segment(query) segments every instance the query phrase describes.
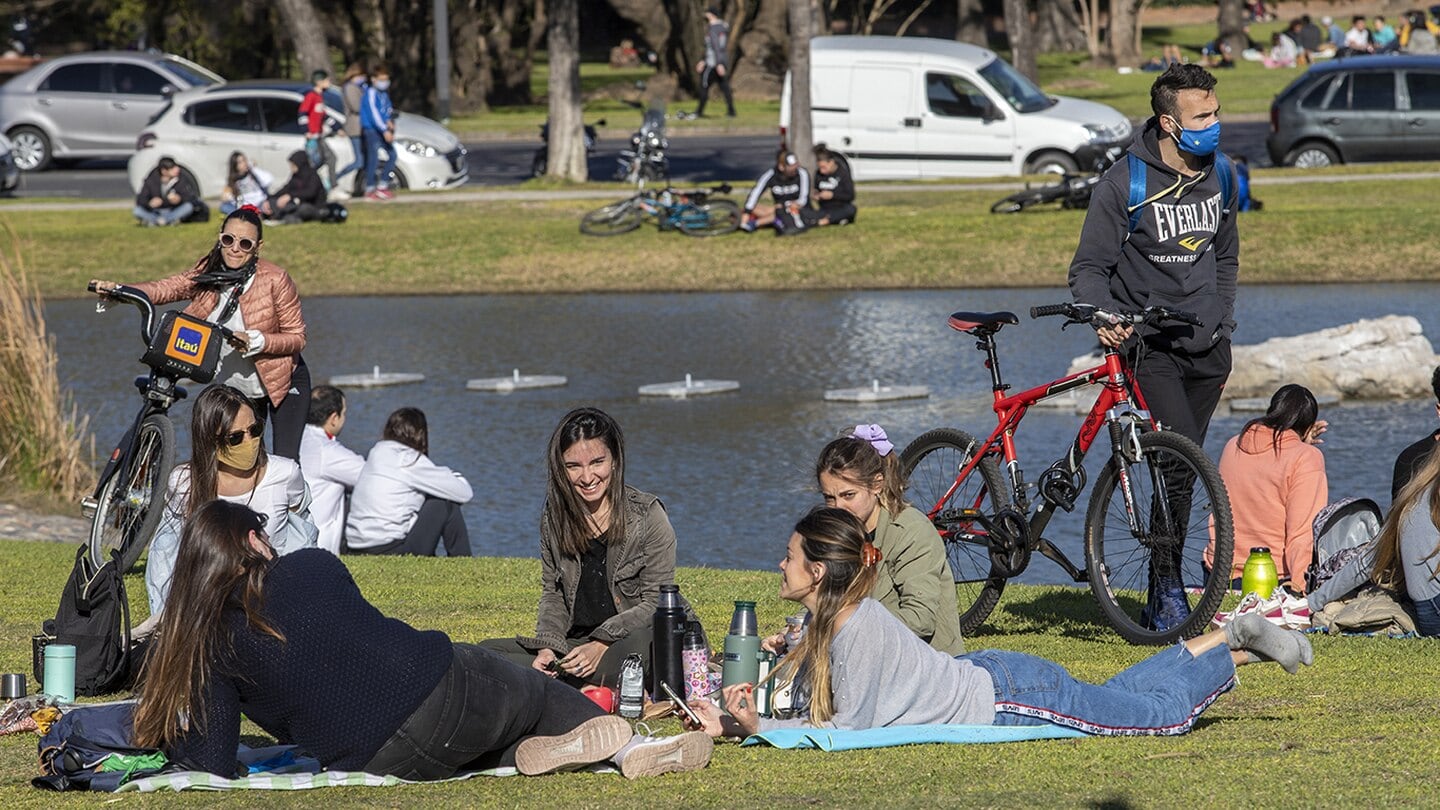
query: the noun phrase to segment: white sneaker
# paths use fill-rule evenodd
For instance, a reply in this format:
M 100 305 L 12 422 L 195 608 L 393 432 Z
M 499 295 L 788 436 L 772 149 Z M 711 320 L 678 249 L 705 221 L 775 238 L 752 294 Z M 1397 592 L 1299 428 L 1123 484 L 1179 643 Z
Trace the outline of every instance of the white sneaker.
M 628 747 L 616 759 L 622 774 L 629 779 L 702 769 L 707 765 L 713 752 L 714 744 L 710 735 L 700 731 L 693 731 L 666 738 L 645 737 Z
M 344 202 L 350 200 L 353 195 L 342 188 L 338 186 L 331 189 L 327 197 L 327 202 Z
M 611 758 L 633 738 L 633 732 L 629 723 L 619 716 L 603 715 L 587 720 L 566 733 L 552 736 L 533 736 L 522 741 L 516 749 L 516 767 L 520 773 L 531 776 L 576 769 Z

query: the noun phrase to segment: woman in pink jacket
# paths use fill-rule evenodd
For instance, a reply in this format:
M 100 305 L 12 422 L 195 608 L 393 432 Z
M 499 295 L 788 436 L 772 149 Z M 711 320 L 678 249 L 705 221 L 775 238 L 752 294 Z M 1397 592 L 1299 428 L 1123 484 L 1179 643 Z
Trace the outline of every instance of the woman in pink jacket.
M 1318 405 L 1312 393 L 1301 385 L 1288 384 L 1275 391 L 1266 414 L 1246 424 L 1239 435 L 1230 439 L 1223 449 L 1218 467 L 1229 494 L 1234 520 L 1234 550 L 1232 576 L 1238 583 L 1251 548 L 1268 547 L 1274 559 L 1281 583 L 1297 594 L 1305 592 L 1305 573 L 1313 554 L 1312 521 L 1329 499 L 1324 457 L 1317 446 L 1328 423 L 1318 418 Z
M 300 442 L 308 412 L 310 395 L 310 375 L 300 354 L 306 345 L 306 328 L 296 285 L 284 269 L 259 257 L 263 243 L 261 215 L 252 205 L 232 211 L 222 223 L 220 234 L 211 251 L 184 272 L 158 281 L 135 284 L 157 306 L 183 300 L 190 301 L 185 314 L 226 326 L 236 333 L 235 344 L 222 344 L 219 369 L 213 382 L 237 388 L 251 399 L 260 418 L 272 421 L 272 454 L 298 461 Z M 99 293 L 114 288 L 114 281 L 93 281 Z

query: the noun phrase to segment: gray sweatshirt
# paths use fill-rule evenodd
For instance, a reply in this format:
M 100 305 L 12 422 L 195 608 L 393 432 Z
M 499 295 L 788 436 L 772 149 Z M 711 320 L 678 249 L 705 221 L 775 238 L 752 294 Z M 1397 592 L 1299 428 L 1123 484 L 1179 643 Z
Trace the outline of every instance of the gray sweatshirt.
M 1429 557 L 1440 541 L 1440 532 L 1430 520 L 1430 493 L 1423 493 L 1403 517 L 1400 529 L 1400 560 L 1407 592 L 1412 601 L 1430 600 L 1440 596 L 1440 555 Z M 1318 611 L 1331 601 L 1341 599 L 1367 582 L 1373 569 L 1375 546 L 1372 542 L 1366 553 L 1358 555 L 1318 588 L 1306 597 L 1312 611 Z
M 995 713 L 994 683 L 988 671 L 929 647 L 874 598 L 865 598 L 837 633 L 830 648 L 834 716 L 818 726 L 852 730 L 901 725 L 964 724 L 992 725 Z M 760 718 L 760 730 L 815 726 L 808 717 L 784 720 Z

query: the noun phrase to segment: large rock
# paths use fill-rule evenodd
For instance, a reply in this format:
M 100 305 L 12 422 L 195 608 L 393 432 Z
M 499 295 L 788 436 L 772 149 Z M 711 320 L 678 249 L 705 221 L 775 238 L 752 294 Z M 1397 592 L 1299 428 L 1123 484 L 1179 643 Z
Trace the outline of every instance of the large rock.
M 1233 369 L 1223 395 L 1226 400 L 1259 398 L 1267 402 L 1276 389 L 1289 382 L 1304 385 L 1322 399 L 1394 399 L 1432 396 L 1431 375 L 1440 360 L 1415 317 L 1390 315 L 1294 336 L 1273 338 L 1257 345 L 1242 345 L 1233 347 Z M 1087 409 L 1093 400 L 1093 392 L 1083 389 L 1050 402 L 1054 407 Z M 1097 357 L 1089 355 L 1072 360 L 1070 374 L 1094 365 Z
M 1390 315 L 1289 337 L 1272 338 L 1260 344 L 1233 347 L 1233 370 L 1225 390 L 1226 398 L 1269 397 L 1280 386 L 1289 382 L 1304 385 L 1317 395 L 1329 395 L 1349 399 L 1381 399 L 1431 396 L 1431 375 L 1439 359 L 1415 317 Z

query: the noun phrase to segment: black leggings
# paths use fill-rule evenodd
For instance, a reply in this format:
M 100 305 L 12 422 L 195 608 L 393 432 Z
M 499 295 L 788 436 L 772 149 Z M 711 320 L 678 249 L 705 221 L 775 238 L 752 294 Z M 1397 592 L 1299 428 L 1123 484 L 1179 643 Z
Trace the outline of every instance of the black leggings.
M 603 715 L 598 706 L 578 691 L 529 668 L 517 666 L 501 656 L 474 645 L 456 643 L 452 665 L 428 697 L 364 766 L 364 772 L 417 780 L 445 779 L 462 770 L 513 766 L 516 746 L 527 737 L 562 735 L 589 719 Z
M 311 394 L 311 381 L 308 368 L 302 356 L 297 354 L 295 367 L 290 382 L 290 387 L 280 405 L 275 406 L 267 396 L 252 401 L 257 413 L 271 422 L 272 438 L 272 454 L 298 462 L 301 439 L 308 416 Z
M 426 497 L 409 532 L 402 538 L 380 546 L 361 548 L 347 548 L 349 552 L 378 555 L 400 555 L 435 556 L 437 548 L 443 543 L 448 557 L 470 557 L 471 553 L 467 528 L 459 504 L 439 498 Z

